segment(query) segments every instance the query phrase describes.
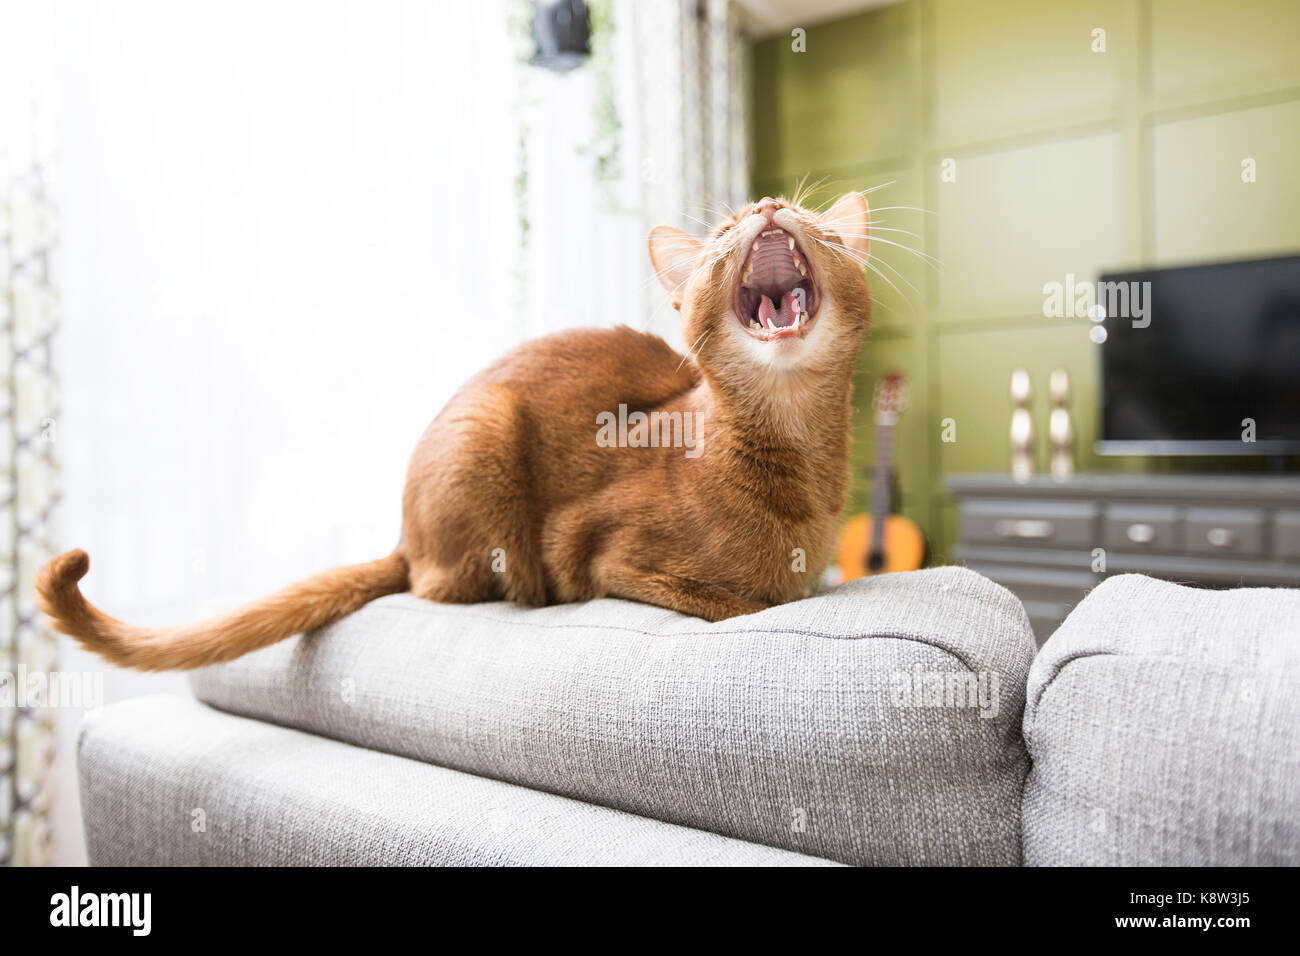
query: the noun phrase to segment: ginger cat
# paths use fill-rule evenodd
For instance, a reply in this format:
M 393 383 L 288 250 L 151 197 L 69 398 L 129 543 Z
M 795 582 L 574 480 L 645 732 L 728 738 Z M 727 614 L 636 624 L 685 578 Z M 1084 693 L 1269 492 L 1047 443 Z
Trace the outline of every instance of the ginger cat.
M 72 550 L 50 561 L 37 576 L 36 601 L 57 628 L 114 663 L 147 670 L 186 669 L 229 660 L 351 613 L 379 596 L 404 591 L 439 602 L 513 601 L 536 606 L 610 596 L 643 601 L 716 622 L 810 594 L 830 559 L 849 478 L 851 373 L 872 307 L 864 270 L 871 216 L 862 194 L 848 193 L 821 216 L 781 199 L 763 198 L 700 239 L 662 225 L 650 233 L 650 257 L 680 316 L 692 353 L 684 358 L 659 338 L 624 327 L 565 331 L 521 346 L 467 382 L 429 426 L 414 451 L 405 488 L 402 535 L 395 552 L 376 561 L 329 570 L 216 618 L 184 626 L 140 629 L 113 619 L 86 602 L 77 585 L 90 566 L 85 551 Z

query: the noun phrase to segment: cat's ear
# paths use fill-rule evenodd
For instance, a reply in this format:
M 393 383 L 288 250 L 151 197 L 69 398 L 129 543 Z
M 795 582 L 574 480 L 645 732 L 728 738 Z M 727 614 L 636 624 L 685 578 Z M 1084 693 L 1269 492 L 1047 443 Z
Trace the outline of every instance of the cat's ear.
M 683 288 L 698 264 L 704 241 L 673 227 L 660 225 L 654 228 L 649 235 L 649 251 L 653 267 L 663 287 L 671 294 L 674 307 L 679 309 Z
M 868 204 L 864 196 L 858 192 L 849 192 L 840 197 L 829 210 L 819 217 L 819 221 L 822 226 L 836 233 L 846 247 L 863 256 L 867 255 L 869 250 L 870 214 Z

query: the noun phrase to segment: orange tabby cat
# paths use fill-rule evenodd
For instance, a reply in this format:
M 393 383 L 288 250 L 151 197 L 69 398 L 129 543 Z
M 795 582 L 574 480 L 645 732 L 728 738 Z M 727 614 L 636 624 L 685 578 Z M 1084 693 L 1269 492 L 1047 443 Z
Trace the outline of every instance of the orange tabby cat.
M 231 659 L 344 616 L 381 595 L 405 591 L 438 602 L 471 602 L 505 599 L 536 606 L 613 596 L 647 602 L 715 621 L 810 594 L 829 560 L 848 485 L 851 372 L 872 307 L 863 267 L 868 246 L 869 210 L 861 194 L 849 193 L 821 216 L 782 200 L 762 199 L 700 239 L 660 226 L 650 236 L 651 259 L 681 318 L 692 355 L 684 358 L 655 336 L 624 328 L 565 331 L 521 346 L 466 383 L 430 425 L 415 449 L 405 487 L 402 536 L 395 551 L 383 559 L 321 573 L 225 615 L 190 625 L 148 629 L 123 624 L 88 604 L 77 585 L 90 566 L 85 551 L 72 550 L 47 563 L 36 581 L 37 603 L 59 629 L 115 663 L 148 670 L 198 667 Z

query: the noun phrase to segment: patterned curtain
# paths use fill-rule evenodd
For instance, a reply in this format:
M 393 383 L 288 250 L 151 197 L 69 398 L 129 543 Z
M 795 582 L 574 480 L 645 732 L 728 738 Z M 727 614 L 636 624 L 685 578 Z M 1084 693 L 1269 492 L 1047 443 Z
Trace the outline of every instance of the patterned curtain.
M 639 218 L 633 229 L 638 268 L 645 268 L 644 238 L 649 228 L 662 222 L 696 233 L 748 199 L 748 54 L 741 9 L 732 0 L 614 0 L 614 83 L 620 126 L 618 141 L 623 177 L 620 194 L 626 207 L 637 211 Z M 679 323 L 656 287 L 643 290 L 641 304 L 649 318 L 646 327 L 672 340 Z
M 684 51 L 683 117 L 686 194 L 707 204 L 737 206 L 747 200 L 747 103 L 746 48 L 738 17 L 738 8 L 728 0 L 704 0 L 700 2 L 684 2 L 682 42 Z
M 51 273 L 57 215 L 47 190 L 49 117 L 41 71 L 49 64 L 36 53 L 41 34 L 35 13 L 29 7 L 0 49 L 5 62 L 0 70 L 0 369 L 4 369 L 0 392 L 0 865 L 39 865 L 50 861 L 55 727 L 50 688 L 58 644 L 32 603 L 32 584 L 37 569 L 52 554 L 53 513 L 58 500 L 54 445 L 58 412 L 51 349 L 59 306 Z
M 637 60 L 637 129 L 633 132 L 659 175 L 642 179 L 656 194 L 644 197 L 649 208 L 676 203 L 675 214 L 708 219 L 718 210 L 743 203 L 748 197 L 747 49 L 739 7 L 730 0 L 666 0 L 650 4 L 625 2 L 616 8 L 616 25 L 632 39 L 622 47 Z
M 56 383 L 50 350 L 59 312 L 51 274 L 55 211 L 46 193 L 44 169 L 38 164 L 8 177 L 0 204 L 0 281 L 4 288 L 0 300 L 0 346 L 5 376 L 0 402 L 0 616 L 0 634 L 8 689 L 0 713 L 0 862 L 35 866 L 47 862 L 52 842 L 48 818 L 51 802 L 55 731 L 52 703 L 39 682 L 55 670 L 56 640 L 31 602 L 32 584 L 36 571 L 52 553 L 52 518 L 57 499 L 57 466 L 54 454 L 56 426 Z

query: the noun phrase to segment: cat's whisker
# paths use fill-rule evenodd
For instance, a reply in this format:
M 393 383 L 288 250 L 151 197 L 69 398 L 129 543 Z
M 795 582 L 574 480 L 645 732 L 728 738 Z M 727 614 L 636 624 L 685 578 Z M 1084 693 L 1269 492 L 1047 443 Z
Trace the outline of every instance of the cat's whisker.
M 892 180 L 865 189 L 852 191 L 864 197 L 870 194 L 893 185 L 898 181 Z M 816 213 L 823 212 L 834 204 L 841 197 L 833 196 L 817 206 L 812 211 Z
M 815 190 L 821 187 L 827 181 L 827 177 L 822 177 L 810 185 L 806 182 L 809 174 L 805 174 L 801 179 L 790 202 L 793 206 L 802 206 L 804 202 L 811 194 Z
M 709 222 L 705 220 L 687 213 L 683 213 L 683 217 L 702 226 L 711 233 L 716 228 L 715 224 Z
M 841 252 L 847 253 L 849 250 L 845 247 L 837 243 L 833 243 L 818 237 L 813 236 L 814 240 L 829 249 L 835 255 L 837 259 L 842 259 Z
M 711 231 L 719 221 L 732 218 L 736 215 L 736 211 L 727 203 L 723 201 L 716 202 L 702 202 L 694 204 L 695 209 L 702 214 L 711 217 L 715 221 L 706 224 Z
M 917 296 L 921 296 L 921 290 L 904 276 L 899 270 L 882 258 L 870 254 L 864 255 L 844 246 L 818 239 L 818 241 L 837 254 L 842 253 L 872 272 L 892 288 L 909 305 L 913 304 L 912 299 L 908 296 L 885 274 L 881 272 L 877 265 L 889 270 L 901 282 Z
M 877 263 L 893 272 L 897 278 L 909 287 L 917 295 L 921 294 L 920 289 L 912 283 L 897 269 L 882 258 L 874 256 L 869 256 L 870 260 Z
M 904 276 L 885 261 L 874 256 L 864 256 L 845 246 L 837 246 L 822 239 L 817 240 L 837 255 L 842 252 L 855 262 L 879 276 L 882 281 L 897 293 L 900 298 L 910 306 L 911 300 L 888 276 L 877 268 L 875 263 L 879 263 L 898 276 L 903 283 L 916 294 L 920 296 L 920 290 L 910 282 Z M 889 308 L 888 303 L 879 303 L 882 308 Z
M 866 268 L 870 270 L 878 276 L 892 288 L 898 295 L 906 300 L 906 296 L 886 275 L 874 266 L 870 260 L 864 263 Z
M 896 206 L 884 206 L 872 209 L 872 213 L 893 210 L 906 210 L 919 212 L 930 215 L 938 215 L 935 211 L 913 206 L 898 205 Z
M 936 257 L 907 245 L 886 238 L 875 236 L 875 237 L 864 234 L 857 234 L 861 238 L 868 238 L 872 239 L 876 242 L 896 247 L 908 252 L 916 256 L 924 261 L 933 268 L 941 268 L 942 264 Z
M 872 257 L 865 257 L 846 247 L 834 244 L 818 239 L 817 241 L 830 248 L 832 252 L 838 255 L 842 252 L 858 263 L 878 276 L 902 298 L 910 304 L 907 296 L 886 275 L 876 268 L 872 261 Z M 919 294 L 919 290 L 907 283 L 915 291 Z M 889 305 L 881 304 L 888 309 Z M 883 263 L 883 260 L 875 260 Z
M 698 353 L 697 350 L 705 340 L 706 341 L 712 330 L 708 329 L 698 337 L 696 341 L 687 351 L 682 358 L 675 370 L 674 374 L 679 371 L 684 364 L 687 358 Z
M 881 237 L 875 237 L 874 241 L 899 248 L 913 254 L 924 261 L 928 265 L 937 270 L 942 267 L 942 263 L 936 257 L 915 248 Z
M 874 234 L 878 232 L 887 232 L 900 233 L 908 235 L 918 239 L 924 239 L 921 235 L 912 231 L 900 228 L 881 226 L 873 223 L 871 229 L 867 232 L 847 232 L 836 229 L 836 233 L 846 238 L 869 238 Z
M 916 294 L 920 296 L 920 290 L 895 268 L 884 260 L 875 256 L 861 254 L 847 247 L 819 239 L 817 240 L 837 254 L 842 253 L 861 265 L 874 272 L 910 304 L 910 300 L 889 278 L 875 267 L 874 263 L 878 263 L 891 271 Z

